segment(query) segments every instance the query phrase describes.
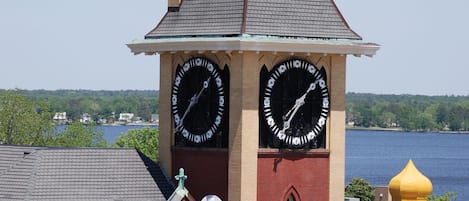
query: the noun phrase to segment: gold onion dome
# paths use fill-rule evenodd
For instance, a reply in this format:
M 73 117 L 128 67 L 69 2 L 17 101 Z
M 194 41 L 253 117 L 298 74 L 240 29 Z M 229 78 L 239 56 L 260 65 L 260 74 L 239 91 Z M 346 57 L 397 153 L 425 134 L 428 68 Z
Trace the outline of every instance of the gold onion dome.
M 416 168 L 412 160 L 409 161 L 405 168 L 398 174 L 390 180 L 389 185 L 389 190 L 392 197 L 392 201 L 409 201 L 426 200 L 426 197 L 432 193 L 432 185 L 431 181 Z

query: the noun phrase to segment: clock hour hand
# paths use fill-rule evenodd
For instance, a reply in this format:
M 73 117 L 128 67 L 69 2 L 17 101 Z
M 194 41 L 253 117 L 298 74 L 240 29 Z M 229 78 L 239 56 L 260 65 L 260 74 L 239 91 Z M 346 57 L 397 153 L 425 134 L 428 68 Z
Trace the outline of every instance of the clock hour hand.
M 285 132 L 288 128 L 289 130 L 291 120 L 292 120 L 299 108 L 305 104 L 305 99 L 308 93 L 316 88 L 316 84 L 320 81 L 319 80 L 315 80 L 317 81 L 311 83 L 305 93 L 295 101 L 295 105 L 283 116 L 284 121 L 284 125 L 282 131 L 283 132 Z M 284 120 L 288 118 L 288 120 Z
M 210 77 L 205 81 L 203 82 L 203 86 L 201 90 L 190 99 L 190 101 L 189 105 L 186 109 L 179 123 L 176 128 L 176 131 L 180 131 L 182 127 L 183 123 L 184 120 L 187 115 L 192 107 L 196 104 L 197 104 L 201 95 L 204 91 L 204 90 L 208 88 L 209 83 L 211 79 L 211 77 Z

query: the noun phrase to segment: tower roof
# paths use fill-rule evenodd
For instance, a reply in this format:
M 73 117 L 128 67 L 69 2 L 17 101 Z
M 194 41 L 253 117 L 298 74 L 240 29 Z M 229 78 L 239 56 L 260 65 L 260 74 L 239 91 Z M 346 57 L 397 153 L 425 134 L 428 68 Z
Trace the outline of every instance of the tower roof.
M 183 0 L 178 11 L 171 12 L 167 12 L 159 24 L 144 37 L 147 39 L 152 39 L 174 37 L 204 37 L 209 36 L 226 37 L 243 35 L 270 36 L 293 38 L 345 39 L 362 40 L 359 35 L 352 31 L 332 0 L 294 0 L 290 1 L 278 0 Z

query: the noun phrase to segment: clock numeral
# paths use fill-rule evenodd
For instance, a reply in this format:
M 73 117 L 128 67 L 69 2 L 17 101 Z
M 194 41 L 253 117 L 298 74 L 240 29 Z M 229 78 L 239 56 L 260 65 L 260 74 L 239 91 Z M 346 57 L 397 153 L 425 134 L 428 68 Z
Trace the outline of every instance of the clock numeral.
M 264 108 L 270 108 L 270 98 L 268 97 L 264 97 Z
M 207 66 L 208 71 L 212 73 L 214 69 L 213 65 L 212 65 L 210 62 Z
M 224 98 L 225 97 L 221 96 L 219 98 L 219 107 L 224 107 Z
M 293 62 L 293 66 L 296 68 L 300 68 L 301 66 L 301 61 L 300 60 L 296 60 Z
M 217 87 L 220 87 L 218 88 L 222 87 L 222 81 L 220 77 L 218 77 L 215 79 Z
M 278 70 L 280 73 L 281 74 L 283 74 L 287 69 L 286 65 L 281 65 Z
M 177 97 L 178 96 L 174 95 L 172 97 L 172 105 L 177 105 Z
M 187 72 L 191 66 L 190 65 L 189 63 L 186 63 L 183 67 L 184 72 Z
M 185 129 L 182 130 L 182 135 L 187 138 L 188 136 L 189 138 L 189 132 Z
M 181 81 L 181 77 L 178 75 L 175 79 L 174 84 L 175 86 L 179 86 Z
M 316 68 L 312 65 L 309 65 L 308 67 L 308 71 L 310 74 L 314 74 L 316 72 Z
M 201 58 L 197 58 L 195 61 L 195 63 L 197 66 L 201 66 L 202 64 L 202 59 Z

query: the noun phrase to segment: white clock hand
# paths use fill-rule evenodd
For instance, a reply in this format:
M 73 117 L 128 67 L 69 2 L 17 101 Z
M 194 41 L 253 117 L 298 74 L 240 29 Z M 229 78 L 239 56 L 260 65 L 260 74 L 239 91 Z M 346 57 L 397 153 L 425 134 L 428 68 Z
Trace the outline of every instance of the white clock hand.
M 296 98 L 295 104 L 283 117 L 284 121 L 288 116 L 288 120 L 284 122 L 284 125 L 282 130 L 281 131 L 281 132 L 285 132 L 290 126 L 290 123 L 293 118 L 300 107 L 304 105 L 305 103 L 305 99 L 308 93 L 316 88 L 316 84 L 319 83 L 319 80 L 314 81 L 316 82 L 311 83 L 309 87 L 303 95 L 297 99 Z
M 189 112 L 192 107 L 196 104 L 197 104 L 199 99 L 201 95 L 208 86 L 211 79 L 211 77 L 210 77 L 205 81 L 203 82 L 203 86 L 201 90 L 191 98 L 189 105 L 185 111 L 179 123 L 176 128 L 176 131 L 180 131 L 181 127 L 182 129 L 183 122 L 185 118 Z

